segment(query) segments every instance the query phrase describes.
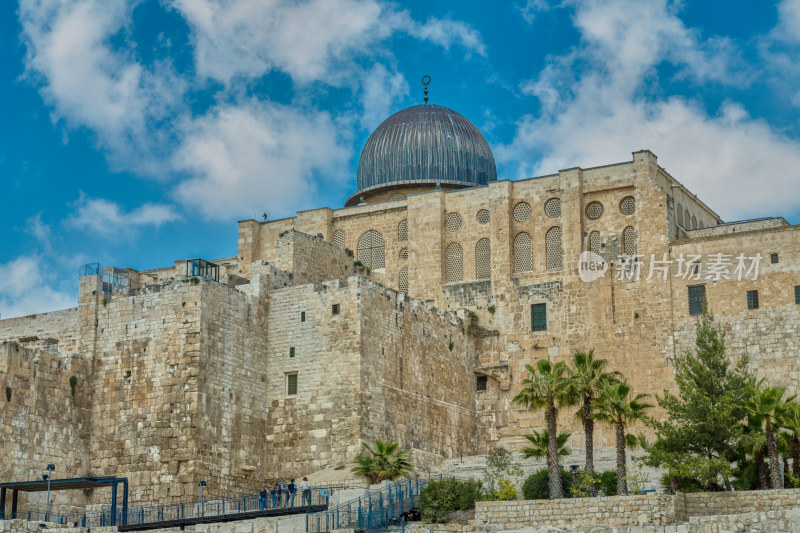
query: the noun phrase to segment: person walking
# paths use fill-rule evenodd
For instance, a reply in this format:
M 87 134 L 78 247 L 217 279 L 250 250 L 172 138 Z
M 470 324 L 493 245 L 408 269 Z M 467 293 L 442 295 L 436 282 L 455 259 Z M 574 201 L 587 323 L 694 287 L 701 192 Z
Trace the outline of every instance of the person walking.
M 278 507 L 278 500 L 280 493 L 280 487 L 277 481 L 271 490 L 270 493 L 272 497 L 272 508 L 275 509 Z
M 303 477 L 303 479 L 300 484 L 300 488 L 302 492 L 302 501 L 304 506 L 311 506 L 311 489 L 310 484 L 307 477 Z
M 289 500 L 289 493 L 288 488 L 285 482 L 281 482 L 279 487 L 281 496 L 282 495 L 283 500 L 280 504 L 284 507 L 288 506 Z
M 261 510 L 266 510 L 267 499 L 268 493 L 265 484 L 259 494 L 259 499 Z
M 289 507 L 293 507 L 294 506 L 294 502 L 295 496 L 297 490 L 297 486 L 294 479 L 291 479 L 288 488 L 290 496 L 289 503 Z

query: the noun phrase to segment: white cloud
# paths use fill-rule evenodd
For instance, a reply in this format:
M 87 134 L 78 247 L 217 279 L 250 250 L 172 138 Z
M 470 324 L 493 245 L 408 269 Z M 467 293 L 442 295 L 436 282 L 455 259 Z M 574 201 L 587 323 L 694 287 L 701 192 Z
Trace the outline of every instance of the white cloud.
M 237 76 L 259 77 L 273 70 L 279 70 L 291 76 L 294 81 L 302 84 L 320 81 L 337 86 L 352 85 L 351 76 L 358 71 L 353 59 L 380 53 L 374 46 L 395 32 L 405 32 L 419 39 L 428 40 L 446 49 L 457 44 L 484 56 L 485 47 L 478 32 L 462 22 L 432 18 L 423 24 L 415 21 L 404 11 L 395 11 L 394 6 L 375 0 L 308 0 L 297 2 L 283 0 L 170 0 L 169 4 L 185 18 L 191 27 L 198 75 L 228 84 Z
M 326 112 L 307 113 L 296 108 L 252 100 L 233 106 L 220 106 L 205 116 L 186 123 L 184 127 L 185 139 L 173 159 L 175 167 L 195 176 L 179 184 L 176 194 L 182 204 L 199 209 L 208 218 L 225 218 L 241 213 L 284 213 L 299 206 L 309 206 L 316 191 L 316 182 L 319 178 L 331 183 L 341 178 L 350 152 L 343 142 L 340 129 Z
M 47 263 L 43 257 L 38 255 L 24 255 L 0 265 L 4 274 L 0 279 L 0 318 L 4 319 L 76 306 L 75 296 L 67 292 L 63 292 L 52 286 L 54 272 L 48 270 Z
M 404 76 L 397 72 L 391 73 L 381 64 L 375 64 L 370 71 L 363 73 L 363 94 L 361 98 L 364 110 L 361 119 L 361 124 L 363 128 L 371 131 L 394 111 L 393 106 L 400 98 L 408 94 L 409 88 Z
M 518 169 L 518 177 L 527 177 L 579 165 L 584 167 L 630 160 L 632 150 L 651 148 L 672 174 L 727 219 L 782 214 L 798 209 L 797 179 L 791 169 L 800 168 L 800 143 L 773 130 L 767 123 L 751 118 L 741 105 L 727 101 L 713 114 L 708 114 L 699 102 L 679 97 L 659 98 L 655 66 L 670 61 L 696 82 L 713 80 L 736 84 L 745 82 L 734 70 L 738 60 L 730 48 L 719 40 L 701 41 L 695 32 L 685 27 L 666 2 L 586 2 L 576 5 L 575 24 L 583 39 L 580 46 L 563 56 L 553 58 L 539 76 L 522 86 L 523 92 L 538 97 L 542 107 L 539 116 L 527 115 L 518 122 L 514 142 L 494 150 L 500 161 Z M 538 154 L 540 158 L 533 166 L 529 162 Z
M 166 223 L 175 221 L 181 218 L 172 206 L 161 204 L 146 203 L 128 211 L 118 204 L 105 199 L 97 198 L 87 198 L 83 194 L 75 204 L 75 213 L 64 222 L 70 227 L 99 234 L 106 237 L 117 236 L 128 237 L 135 234 L 141 227 L 150 226 L 157 228 Z
M 108 150 L 112 160 L 122 166 L 147 171 L 152 163 L 151 152 L 157 151 L 158 137 L 154 122 L 168 115 L 179 102 L 185 86 L 166 65 L 158 64 L 146 69 L 122 48 L 113 52 L 108 41 L 129 24 L 133 1 L 117 0 L 20 0 L 19 12 L 23 42 L 27 45 L 26 66 L 28 75 L 43 82 L 41 91 L 46 101 L 54 107 L 54 119 L 64 119 L 71 127 L 84 126 L 96 132 L 99 144 Z
M 527 0 L 524 5 L 517 5 L 515 6 L 520 12 L 525 21 L 529 24 L 531 24 L 538 13 L 549 9 L 549 5 L 547 0 Z

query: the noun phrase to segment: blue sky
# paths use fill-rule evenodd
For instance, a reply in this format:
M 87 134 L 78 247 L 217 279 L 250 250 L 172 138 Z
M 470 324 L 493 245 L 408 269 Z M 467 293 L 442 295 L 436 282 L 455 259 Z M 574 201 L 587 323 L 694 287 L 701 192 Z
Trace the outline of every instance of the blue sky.
M 236 254 L 236 221 L 268 213 L 273 220 L 312 207 L 339 207 L 354 189 L 358 155 L 371 130 L 392 112 L 422 101 L 421 75 L 432 75 L 431 101 L 459 110 L 480 128 L 493 148 L 500 178 L 519 179 L 575 166 L 586 167 L 629 160 L 631 152 L 647 147 L 659 155 L 659 163 L 728 220 L 778 215 L 800 223 L 800 0 L 675 2 L 655 0 L 473 2 L 346 0 L 21 0 L 0 4 L 0 185 L 5 202 L 0 214 L 0 317 L 5 318 L 76 305 L 78 267 L 87 262 L 142 269 L 164 266 L 181 257 L 227 257 Z

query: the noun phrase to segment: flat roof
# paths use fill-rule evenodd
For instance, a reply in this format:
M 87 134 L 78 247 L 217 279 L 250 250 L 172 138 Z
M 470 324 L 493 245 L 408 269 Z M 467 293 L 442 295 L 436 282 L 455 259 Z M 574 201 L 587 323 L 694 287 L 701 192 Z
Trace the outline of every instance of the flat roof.
M 86 477 L 88 478 L 55 479 L 50 481 L 50 490 L 71 490 L 112 486 L 116 483 L 127 482 L 127 478 L 107 477 Z M 33 480 L 35 481 L 12 482 L 0 483 L 0 489 L 4 488 L 7 489 L 25 492 L 40 492 L 48 490 L 48 482 L 45 480 Z

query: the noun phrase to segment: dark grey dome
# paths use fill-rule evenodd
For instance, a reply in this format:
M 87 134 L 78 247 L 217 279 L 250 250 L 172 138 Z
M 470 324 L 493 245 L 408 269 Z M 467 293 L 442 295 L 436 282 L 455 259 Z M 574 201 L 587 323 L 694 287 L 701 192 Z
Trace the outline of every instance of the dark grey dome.
M 387 118 L 370 136 L 361 154 L 357 174 L 357 191 L 348 204 L 365 192 L 394 188 L 404 185 L 415 185 L 440 183 L 444 186 L 467 186 L 484 185 L 497 179 L 495 162 L 490 147 L 481 133 L 468 119 L 451 109 L 433 104 L 421 104 L 404 109 Z

